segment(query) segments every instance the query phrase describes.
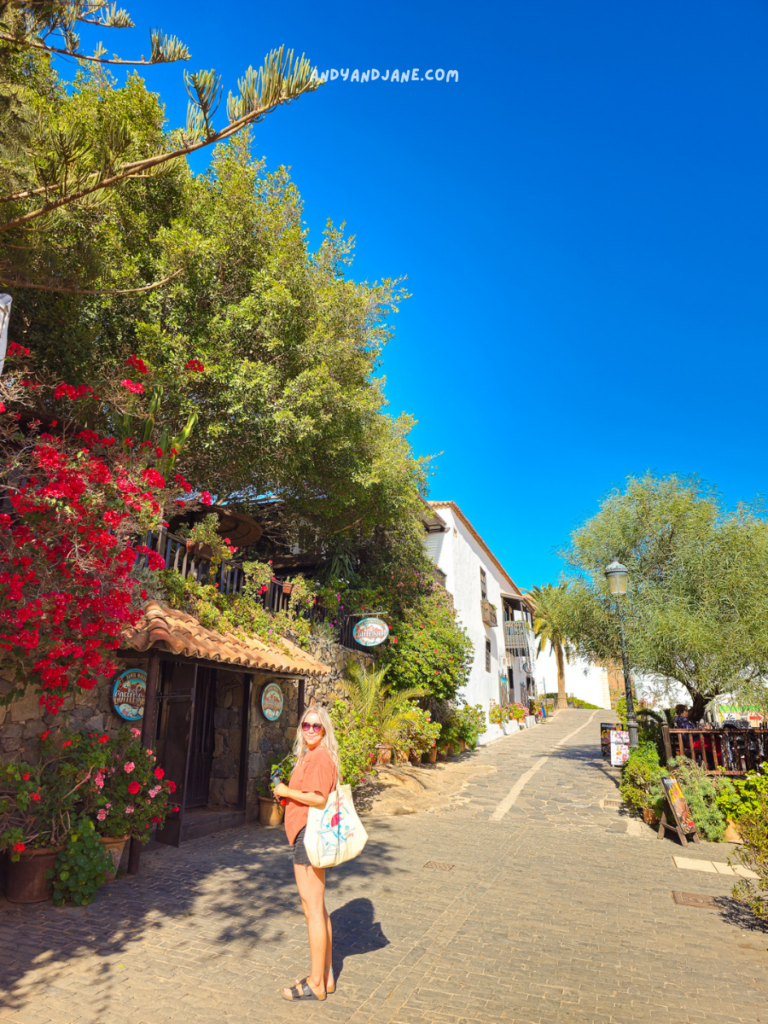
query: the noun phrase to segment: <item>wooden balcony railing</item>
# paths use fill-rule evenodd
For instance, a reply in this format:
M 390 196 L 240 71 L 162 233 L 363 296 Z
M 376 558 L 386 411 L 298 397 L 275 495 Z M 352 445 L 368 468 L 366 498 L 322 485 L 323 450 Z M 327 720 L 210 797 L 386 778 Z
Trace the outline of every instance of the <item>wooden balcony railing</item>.
M 214 576 L 211 571 L 211 559 L 187 553 L 186 539 L 176 536 L 164 528 L 157 533 L 149 532 L 143 542 L 148 547 L 160 553 L 165 561 L 166 568 L 177 571 L 184 577 L 191 576 L 201 583 L 214 584 L 218 581 L 220 593 L 227 596 L 242 593 L 246 581 L 242 563 L 233 561 L 223 562 Z M 354 627 L 364 615 L 339 616 L 336 621 L 337 639 L 342 647 L 371 654 L 371 650 L 356 643 L 353 634 Z M 283 580 L 274 580 L 261 596 L 264 608 L 270 612 L 287 611 L 291 600 L 290 594 L 285 592 Z M 316 605 L 301 612 L 312 621 L 325 621 L 328 616 L 326 610 Z M 147 556 L 140 556 L 140 564 L 147 564 Z
M 768 729 L 741 729 L 677 730 L 662 726 L 662 733 L 667 758 L 684 756 L 700 765 L 710 774 L 723 774 L 731 776 L 743 776 L 749 771 L 758 770 L 764 761 L 768 761 Z

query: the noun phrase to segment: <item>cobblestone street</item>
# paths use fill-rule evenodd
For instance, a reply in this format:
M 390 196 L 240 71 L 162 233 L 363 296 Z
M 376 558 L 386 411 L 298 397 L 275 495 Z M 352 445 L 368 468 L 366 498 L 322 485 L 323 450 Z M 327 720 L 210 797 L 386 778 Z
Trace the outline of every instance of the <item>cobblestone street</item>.
M 725 863 L 732 847 L 705 843 L 682 850 L 675 840 L 657 841 L 654 832 L 617 810 L 616 774 L 599 756 L 599 723 L 607 713 L 568 710 L 545 726 L 504 738 L 465 758 L 482 768 L 443 810 L 365 819 L 371 841 L 358 861 L 329 873 L 328 902 L 333 918 L 338 991 L 323 1004 L 290 1005 L 280 998 L 280 986 L 308 972 L 308 947 L 283 834 L 252 826 L 144 855 L 141 875 L 103 887 L 91 908 L 15 907 L 3 902 L 0 929 L 3 968 L 0 1019 L 26 1024 L 143 1024 L 264 1021 L 274 1024 L 306 1018 L 361 1024 L 497 1022 L 733 1024 L 768 1020 L 768 933 L 734 908 L 704 909 L 673 904 L 672 889 L 727 897 L 734 879 L 714 872 L 680 871 L 672 856 Z

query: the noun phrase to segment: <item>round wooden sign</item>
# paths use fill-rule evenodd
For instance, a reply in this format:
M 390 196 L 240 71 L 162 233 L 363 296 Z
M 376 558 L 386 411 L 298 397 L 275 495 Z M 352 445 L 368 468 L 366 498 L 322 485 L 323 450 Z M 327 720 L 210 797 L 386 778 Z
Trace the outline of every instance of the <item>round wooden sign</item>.
M 113 686 L 112 701 L 116 714 L 127 721 L 135 721 L 143 718 L 146 693 L 147 673 L 141 669 L 128 669 L 118 676 Z
M 284 705 L 284 697 L 281 687 L 275 682 L 270 682 L 263 687 L 260 699 L 262 712 L 267 720 L 273 722 L 278 720 L 282 713 Z

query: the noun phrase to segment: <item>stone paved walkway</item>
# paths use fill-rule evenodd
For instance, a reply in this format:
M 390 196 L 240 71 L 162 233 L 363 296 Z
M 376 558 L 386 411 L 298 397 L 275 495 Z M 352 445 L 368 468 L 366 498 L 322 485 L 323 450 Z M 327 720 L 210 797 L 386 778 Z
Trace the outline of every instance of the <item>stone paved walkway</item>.
M 328 899 L 336 935 L 337 993 L 322 1004 L 290 1005 L 279 998 L 280 986 L 308 967 L 306 937 L 282 834 L 252 826 L 145 855 L 142 874 L 103 887 L 95 904 L 86 909 L 19 908 L 0 901 L 0 1020 L 26 1024 L 242 1024 L 259 1021 L 275 1024 L 307 1019 L 358 1024 L 465 1024 L 470 1021 L 557 1024 L 727 1024 L 768 1022 L 768 934 L 736 910 L 709 910 L 673 904 L 671 889 L 726 896 L 733 881 L 722 875 L 678 870 L 673 855 L 724 862 L 731 848 L 708 843 L 683 850 L 603 802 L 617 799 L 615 774 L 599 756 L 598 725 L 605 712 L 561 711 L 548 725 L 502 739 L 471 756 L 483 767 L 449 805 L 437 812 L 366 819 L 371 839 L 360 859 L 331 873 Z M 517 782 L 539 765 L 501 820 L 492 817 Z

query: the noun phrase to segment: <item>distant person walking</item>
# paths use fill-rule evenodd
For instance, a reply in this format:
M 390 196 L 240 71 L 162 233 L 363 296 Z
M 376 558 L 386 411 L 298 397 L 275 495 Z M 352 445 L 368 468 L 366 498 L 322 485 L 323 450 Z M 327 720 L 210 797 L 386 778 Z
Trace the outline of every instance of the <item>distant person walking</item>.
M 325 869 L 312 867 L 304 843 L 304 835 L 310 807 L 323 809 L 340 776 L 340 759 L 332 723 L 325 708 L 312 705 L 304 712 L 298 726 L 295 746 L 296 764 L 287 786 L 281 782 L 274 789 L 275 796 L 287 799 L 285 818 L 286 835 L 290 844 L 295 876 L 304 914 L 307 921 L 311 959 L 310 974 L 305 978 L 296 980 L 293 986 L 283 988 L 283 997 L 288 1000 L 307 999 L 325 1000 L 326 994 L 336 991 L 332 967 L 332 925 L 324 903 L 325 887 Z

